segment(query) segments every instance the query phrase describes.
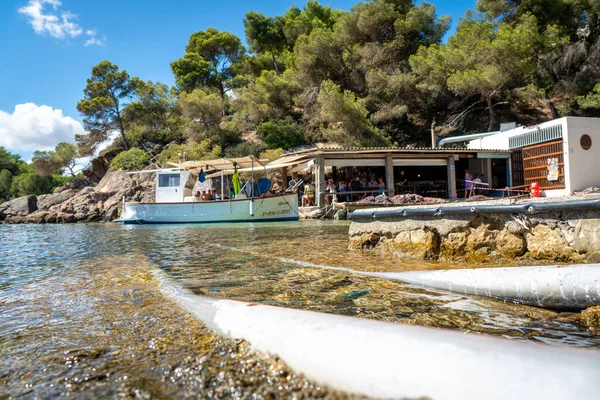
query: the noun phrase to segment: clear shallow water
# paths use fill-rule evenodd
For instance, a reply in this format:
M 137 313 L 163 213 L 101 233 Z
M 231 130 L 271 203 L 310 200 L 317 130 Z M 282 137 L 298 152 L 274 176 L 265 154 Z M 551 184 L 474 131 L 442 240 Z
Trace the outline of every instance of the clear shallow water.
M 294 392 L 298 397 L 344 397 L 338 393 L 330 393 L 295 376 L 276 360 L 254 354 L 245 344 L 222 340 L 210 334 L 202 325 L 162 298 L 149 272 L 158 267 L 184 286 L 199 294 L 403 323 L 434 326 L 558 345 L 600 348 L 600 338 L 590 335 L 573 315 L 481 298 L 473 298 L 429 291 L 395 282 L 344 272 L 305 267 L 306 263 L 345 267 L 373 271 L 392 271 L 445 268 L 449 265 L 384 258 L 372 253 L 347 252 L 347 222 L 309 221 L 295 223 L 176 226 L 124 226 L 116 224 L 58 225 L 0 225 L 0 398 L 11 395 L 51 397 L 61 394 L 87 393 L 91 396 L 162 397 L 177 393 L 179 397 L 192 397 L 201 393 L 207 397 L 235 397 L 235 393 L 262 393 L 266 396 L 285 397 Z

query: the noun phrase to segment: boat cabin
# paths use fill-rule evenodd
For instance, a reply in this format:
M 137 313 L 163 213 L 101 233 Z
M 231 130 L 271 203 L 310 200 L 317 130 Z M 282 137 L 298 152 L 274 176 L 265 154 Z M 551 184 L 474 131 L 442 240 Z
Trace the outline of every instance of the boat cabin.
M 190 171 L 174 169 L 168 169 L 164 170 L 160 170 L 156 172 L 156 190 L 155 203 L 167 203 L 184 202 L 185 197 L 192 196 L 192 191 L 195 179 Z

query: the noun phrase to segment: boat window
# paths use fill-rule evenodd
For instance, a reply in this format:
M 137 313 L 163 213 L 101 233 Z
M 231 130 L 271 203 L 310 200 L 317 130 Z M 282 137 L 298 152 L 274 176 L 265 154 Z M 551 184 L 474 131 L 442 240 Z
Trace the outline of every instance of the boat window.
M 159 177 L 159 187 L 179 187 L 180 185 L 180 175 L 178 174 L 160 174 Z

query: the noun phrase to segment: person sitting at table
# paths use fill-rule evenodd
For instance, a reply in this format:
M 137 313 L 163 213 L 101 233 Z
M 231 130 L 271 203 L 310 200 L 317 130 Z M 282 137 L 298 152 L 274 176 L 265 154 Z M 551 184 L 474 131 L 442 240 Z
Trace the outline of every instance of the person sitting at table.
M 400 172 L 400 179 L 398 183 L 398 185 L 403 186 L 408 184 L 408 180 L 405 175 L 405 173 L 402 169 Z
M 363 189 L 361 182 L 360 177 L 357 177 L 352 181 L 351 186 L 351 191 L 354 192 L 361 192 Z M 352 201 L 359 200 L 363 197 L 360 193 L 354 193 L 351 195 Z
M 326 192 L 331 193 L 331 194 L 325 196 L 325 200 L 327 205 L 329 205 L 334 201 L 335 197 L 336 187 L 332 179 L 329 179 L 328 184 L 326 188 Z
M 368 183 L 368 187 L 373 188 L 373 187 L 377 187 L 378 185 L 378 183 L 376 179 L 375 180 L 375 176 L 372 176 L 371 181 Z
M 384 195 L 385 193 L 386 186 L 385 185 L 384 179 L 381 177 L 379 179 L 378 187 L 379 191 L 375 193 L 375 196 Z

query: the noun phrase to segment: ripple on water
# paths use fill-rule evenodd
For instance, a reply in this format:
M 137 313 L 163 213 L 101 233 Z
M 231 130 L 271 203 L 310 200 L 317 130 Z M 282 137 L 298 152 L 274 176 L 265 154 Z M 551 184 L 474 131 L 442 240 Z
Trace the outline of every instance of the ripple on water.
M 268 369 L 274 361 L 269 359 L 263 364 L 242 345 L 232 353 L 232 343 L 222 342 L 215 348 L 203 347 L 208 334 L 203 327 L 170 304 L 158 299 L 138 276 L 140 266 L 158 265 L 181 284 L 200 294 L 402 323 L 436 326 L 559 345 L 600 347 L 600 338 L 592 336 L 578 321 L 577 316 L 483 298 L 449 295 L 381 279 L 310 267 L 310 263 L 375 271 L 444 268 L 448 265 L 383 258 L 374 253 L 347 252 L 347 223 L 312 222 L 194 226 L 123 226 L 115 224 L 35 225 L 0 225 L 0 377 L 5 382 L 18 371 L 32 390 L 42 390 L 49 398 L 59 392 L 50 383 L 68 392 L 66 382 L 75 390 L 95 390 L 95 395 L 125 391 L 133 396 L 136 390 L 159 390 L 166 380 L 177 381 L 190 393 L 199 388 L 191 381 L 199 379 L 209 385 L 211 374 L 219 375 L 216 365 L 228 354 Z M 240 379 L 240 371 L 233 368 L 228 379 Z M 266 379 L 275 379 L 264 370 L 257 367 Z M 257 386 L 265 383 L 255 376 L 253 381 Z M 139 383 L 131 384 L 133 375 L 140 377 Z M 202 357 L 194 348 L 207 349 Z M 170 356 L 171 346 L 177 350 Z

